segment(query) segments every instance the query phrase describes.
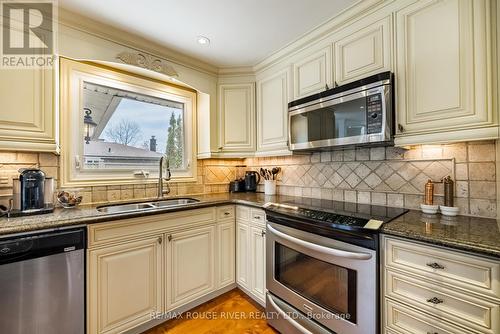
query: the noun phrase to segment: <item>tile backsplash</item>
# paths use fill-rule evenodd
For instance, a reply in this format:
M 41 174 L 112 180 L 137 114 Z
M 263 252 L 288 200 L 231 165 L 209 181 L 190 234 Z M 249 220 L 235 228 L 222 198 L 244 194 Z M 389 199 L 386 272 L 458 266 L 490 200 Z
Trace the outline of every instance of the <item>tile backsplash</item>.
M 197 165 L 198 178 L 196 182 L 181 182 L 183 183 L 169 182 L 171 196 L 180 195 L 191 195 L 207 193 L 213 193 L 228 192 L 228 182 L 235 178 L 236 165 L 241 164 L 243 160 L 232 160 L 211 159 L 207 160 L 198 160 Z M 12 197 L 12 179 L 18 176 L 18 170 L 22 168 L 33 167 L 41 168 L 45 172 L 47 177 L 54 177 L 57 182 L 59 175 L 59 159 L 57 155 L 49 153 L 0 152 L 0 204 L 7 206 L 10 198 Z M 134 199 L 138 199 L 153 198 L 157 196 L 157 183 L 152 183 L 146 184 L 142 183 L 140 184 L 114 185 L 104 186 L 84 187 L 78 188 L 83 196 L 83 203 L 101 203 Z
M 438 181 L 449 174 L 455 182 L 455 206 L 460 207 L 460 214 L 488 217 L 496 217 L 496 152 L 494 140 L 444 145 L 433 145 L 417 146 L 407 149 L 388 147 L 363 148 L 317 153 L 311 155 L 269 158 L 249 158 L 244 161 L 249 168 L 256 170 L 261 167 L 282 166 L 282 172 L 278 179 L 278 193 L 289 195 L 403 207 L 417 209 L 423 201 L 424 184 L 429 180 Z M 443 184 L 435 184 L 435 203 L 443 204 Z
M 496 217 L 496 150 L 494 141 L 482 141 L 456 144 L 415 146 L 409 149 L 389 147 L 361 148 L 294 156 L 238 159 L 218 159 L 198 160 L 198 178 L 197 182 L 181 183 L 170 182 L 171 195 L 190 195 L 208 193 L 227 192 L 229 182 L 236 177 L 237 165 L 246 164 L 247 168 L 256 170 L 262 167 L 282 166 L 282 172 L 278 178 L 278 193 L 288 195 L 413 208 L 418 208 L 423 199 L 424 184 L 428 179 L 439 181 L 449 174 L 455 182 L 455 205 L 460 207 L 460 214 L 488 217 Z M 55 154 L 45 153 L 0 152 L 0 204 L 7 205 L 12 193 L 12 178 L 18 174 L 18 169 L 33 166 L 39 167 L 57 180 L 59 171 L 59 159 Z M 152 198 L 156 196 L 156 184 L 136 184 L 132 185 L 89 187 L 81 188 L 85 203 L 100 203 L 133 199 Z M 438 183 L 435 188 L 435 199 L 438 204 L 443 202 L 443 187 Z M 263 191 L 262 181 L 258 191 Z

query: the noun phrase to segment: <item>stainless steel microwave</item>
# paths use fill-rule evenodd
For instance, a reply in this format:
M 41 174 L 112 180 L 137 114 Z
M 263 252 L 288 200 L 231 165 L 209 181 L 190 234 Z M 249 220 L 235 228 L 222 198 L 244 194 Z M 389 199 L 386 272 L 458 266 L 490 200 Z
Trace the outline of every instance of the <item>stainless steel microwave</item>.
M 391 72 L 385 72 L 373 76 L 327 90 L 323 92 L 294 101 L 289 103 L 289 145 L 291 150 L 324 150 L 340 148 L 355 145 L 391 145 L 394 132 L 393 99 L 393 76 Z

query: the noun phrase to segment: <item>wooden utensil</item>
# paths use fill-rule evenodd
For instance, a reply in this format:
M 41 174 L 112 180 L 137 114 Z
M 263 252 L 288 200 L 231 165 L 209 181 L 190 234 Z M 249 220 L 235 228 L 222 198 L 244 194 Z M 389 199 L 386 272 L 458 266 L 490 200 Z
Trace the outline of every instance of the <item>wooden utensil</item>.
M 271 173 L 272 171 L 272 179 L 275 180 L 277 176 L 277 175 L 281 170 L 281 168 L 279 167 L 273 167 Z

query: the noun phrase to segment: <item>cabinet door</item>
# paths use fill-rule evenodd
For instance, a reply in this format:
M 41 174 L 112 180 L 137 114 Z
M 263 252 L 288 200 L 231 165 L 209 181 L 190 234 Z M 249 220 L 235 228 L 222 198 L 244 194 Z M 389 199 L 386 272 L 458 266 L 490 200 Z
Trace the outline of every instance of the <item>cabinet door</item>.
M 167 311 L 187 303 L 215 290 L 215 225 L 195 228 L 189 230 L 171 234 L 167 238 L 168 242 L 167 249 Z
M 255 151 L 255 97 L 254 92 L 255 88 L 253 83 L 248 84 L 223 84 L 219 86 L 219 100 L 220 150 L 223 152 L 251 152 Z
M 0 77 L 0 100 L 2 104 L 0 111 L 0 149 L 13 150 L 57 152 L 55 132 L 55 115 L 53 99 L 53 71 L 48 69 L 44 70 L 38 69 L 2 69 Z
M 162 240 L 159 236 L 88 251 L 88 269 L 89 273 L 88 290 L 88 315 L 89 333 L 119 333 L 151 320 L 151 312 L 163 312 L 162 299 L 163 293 Z
M 291 69 L 287 68 L 261 79 L 257 83 L 257 155 L 287 154 L 288 150 L 288 109 L 287 105 L 291 95 L 289 91 L 290 85 Z
M 250 284 L 249 273 L 250 265 L 249 258 L 250 254 L 249 249 L 249 227 L 247 223 L 242 221 L 237 221 L 236 226 L 236 275 L 237 283 L 244 288 L 250 290 Z
M 250 242 L 251 274 L 251 293 L 264 304 L 265 300 L 266 289 L 265 286 L 265 227 L 253 226 L 255 227 L 251 227 Z
M 235 225 L 233 220 L 232 222 L 222 223 L 217 226 L 218 232 L 218 281 L 219 279 L 218 286 L 220 288 L 229 285 L 235 282 Z
M 493 114 L 491 106 L 491 85 L 490 4 L 490 0 L 463 1 L 459 0 L 427 0 L 415 2 L 396 13 L 397 75 L 396 79 L 397 95 L 398 144 L 409 144 L 452 140 L 485 139 L 498 136 L 498 130 L 495 125 L 497 121 Z M 416 134 L 421 134 L 419 141 L 403 138 Z
M 385 71 L 391 70 L 391 44 L 392 32 L 391 15 L 375 22 L 374 23 L 372 18 L 361 20 L 342 29 L 338 34 L 334 43 L 335 61 L 335 80 L 336 84 L 343 84 Z
M 325 90 L 326 85 L 332 86 L 332 55 L 331 46 L 326 47 L 309 55 L 307 55 L 299 61 L 295 62 L 293 66 L 294 86 L 294 97 L 295 99 L 315 93 Z

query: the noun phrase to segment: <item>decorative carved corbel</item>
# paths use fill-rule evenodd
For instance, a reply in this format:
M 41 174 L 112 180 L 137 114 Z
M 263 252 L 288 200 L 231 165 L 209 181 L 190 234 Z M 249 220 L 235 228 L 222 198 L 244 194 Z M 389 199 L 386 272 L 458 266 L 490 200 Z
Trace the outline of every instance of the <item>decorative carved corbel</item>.
M 127 64 L 143 68 L 164 74 L 173 77 L 178 77 L 178 74 L 172 66 L 168 64 L 165 60 L 154 57 L 151 55 L 144 53 L 120 52 L 116 58 Z

